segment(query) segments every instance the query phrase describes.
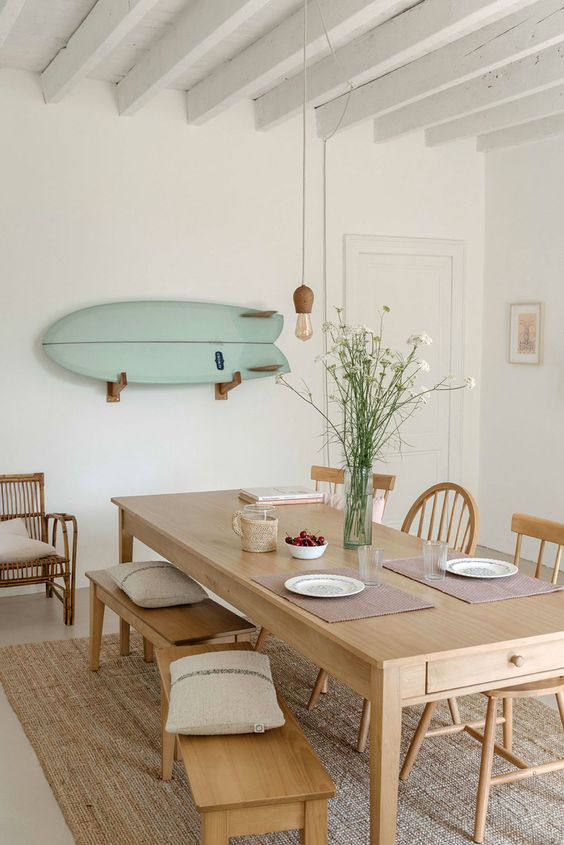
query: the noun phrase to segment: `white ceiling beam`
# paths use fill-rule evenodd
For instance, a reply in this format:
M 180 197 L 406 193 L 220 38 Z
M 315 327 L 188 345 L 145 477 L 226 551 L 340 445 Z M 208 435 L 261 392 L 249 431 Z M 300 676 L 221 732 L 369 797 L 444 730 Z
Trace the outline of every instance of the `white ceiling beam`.
M 201 124 L 219 113 L 240 98 L 255 96 L 280 80 L 283 76 L 299 67 L 302 60 L 303 12 L 300 8 L 267 33 L 231 59 L 222 64 L 208 76 L 189 90 L 187 94 L 188 123 Z M 323 15 L 330 38 L 335 42 L 346 39 L 348 35 L 358 30 L 368 22 L 376 23 L 380 15 L 383 19 L 404 6 L 404 0 L 323 0 Z M 316 2 L 310 2 L 308 6 L 308 57 L 314 56 L 327 47 Z
M 353 125 L 369 117 L 374 117 L 456 83 L 484 73 L 497 67 L 564 40 L 564 3 L 560 0 L 540 0 L 455 41 L 354 90 L 350 96 L 343 95 L 315 109 L 319 137 L 326 137 L 342 116 L 340 129 Z
M 541 92 L 523 97 L 488 109 L 477 112 L 462 118 L 432 127 L 426 130 L 426 142 L 428 146 L 435 146 L 464 138 L 475 136 L 495 131 L 554 114 L 564 112 L 564 85 L 560 85 Z
M 90 74 L 97 66 L 124 38 L 127 34 L 159 0 L 99 0 L 89 14 L 71 37 L 66 45 L 44 70 L 41 76 L 45 101 L 49 103 L 58 103 L 76 83 Z
M 564 134 L 564 114 L 559 114 L 496 131 L 479 136 L 477 140 L 477 150 L 487 152 L 542 140 L 551 137 Z
M 556 45 L 499 68 L 480 77 L 457 85 L 419 100 L 375 119 L 374 124 L 374 137 L 376 142 L 382 142 L 406 133 L 431 126 L 545 89 L 564 82 L 564 46 Z
M 427 0 L 385 22 L 336 50 L 338 65 L 330 54 L 308 68 L 309 101 L 315 105 L 339 95 L 347 89 L 344 73 L 355 84 L 361 84 L 411 61 L 481 26 L 485 22 L 501 16 L 509 10 L 525 5 L 533 0 L 445 0 Z M 300 108 L 302 97 L 302 84 L 299 73 L 280 84 L 255 101 L 257 129 L 267 129 L 293 114 Z
M 160 91 L 172 83 L 186 70 L 227 37 L 257 12 L 268 4 L 268 0 L 194 0 L 151 50 L 145 54 L 117 86 L 119 110 L 124 116 L 133 114 Z
M 25 4 L 26 0 L 0 0 L 0 47 L 8 36 Z

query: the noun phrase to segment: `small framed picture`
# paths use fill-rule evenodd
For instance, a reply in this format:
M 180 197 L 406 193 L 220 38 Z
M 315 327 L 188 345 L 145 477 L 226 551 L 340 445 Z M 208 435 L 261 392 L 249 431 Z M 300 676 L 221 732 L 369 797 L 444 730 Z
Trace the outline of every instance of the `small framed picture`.
M 510 308 L 510 338 L 509 361 L 516 364 L 533 364 L 537 365 L 542 363 L 543 321 L 543 311 L 541 302 L 534 303 L 511 303 Z

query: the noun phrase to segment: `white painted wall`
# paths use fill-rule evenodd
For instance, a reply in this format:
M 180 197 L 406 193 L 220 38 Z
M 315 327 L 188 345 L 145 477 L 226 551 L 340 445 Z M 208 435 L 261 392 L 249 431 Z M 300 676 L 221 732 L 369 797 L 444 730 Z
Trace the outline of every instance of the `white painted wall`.
M 270 380 L 258 380 L 239 387 L 225 403 L 214 402 L 212 386 L 129 386 L 118 405 L 106 405 L 103 385 L 67 373 L 46 359 L 39 344 L 46 326 L 69 311 L 106 300 L 162 297 L 211 300 L 280 309 L 288 320 L 280 342 L 294 370 L 317 388 L 319 372 L 312 359 L 320 350 L 320 297 L 317 304 L 315 341 L 303 345 L 293 337 L 292 290 L 299 280 L 300 184 L 299 124 L 294 120 L 268 133 L 255 133 L 250 103 L 235 107 L 204 128 L 190 127 L 185 123 L 183 95 L 166 91 L 134 118 L 118 118 L 112 87 L 88 80 L 59 105 L 45 106 L 35 75 L 5 70 L 0 72 L 0 326 L 1 355 L 0 472 L 45 471 L 48 508 L 75 511 L 80 523 L 79 571 L 108 565 L 116 560 L 116 513 L 109 501 L 113 495 L 220 488 L 305 481 L 310 463 L 318 459 L 320 423 L 309 410 Z M 342 279 L 342 239 L 345 232 L 463 239 L 467 241 L 466 326 L 467 373 L 480 373 L 479 338 L 482 290 L 483 164 L 468 143 L 428 151 L 418 137 L 376 147 L 368 123 L 336 137 L 329 151 L 329 303 L 340 302 Z M 318 291 L 321 279 L 321 144 L 312 144 L 310 213 L 313 221 L 307 274 Z M 467 395 L 464 483 L 476 489 L 479 393 Z
M 561 445 L 564 428 L 564 241 L 562 230 L 564 215 L 564 139 L 558 137 L 486 155 L 486 275 L 484 315 L 480 496 L 482 516 L 482 542 L 500 550 L 513 551 L 515 538 L 510 532 L 511 513 L 518 511 L 564 521 L 564 452 Z M 544 360 L 541 366 L 508 364 L 508 308 L 510 301 L 544 301 L 546 310 Z

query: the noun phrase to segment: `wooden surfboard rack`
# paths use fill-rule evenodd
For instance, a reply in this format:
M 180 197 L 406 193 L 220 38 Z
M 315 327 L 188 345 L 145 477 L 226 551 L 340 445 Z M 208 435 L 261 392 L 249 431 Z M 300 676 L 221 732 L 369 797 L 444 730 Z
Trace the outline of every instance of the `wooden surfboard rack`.
M 230 391 L 241 384 L 241 373 L 238 371 L 234 373 L 234 379 L 230 382 L 218 383 L 215 384 L 215 400 L 227 400 Z
M 121 372 L 118 382 L 107 382 L 106 402 L 120 402 L 120 395 L 122 391 L 127 385 L 127 377 L 126 372 Z

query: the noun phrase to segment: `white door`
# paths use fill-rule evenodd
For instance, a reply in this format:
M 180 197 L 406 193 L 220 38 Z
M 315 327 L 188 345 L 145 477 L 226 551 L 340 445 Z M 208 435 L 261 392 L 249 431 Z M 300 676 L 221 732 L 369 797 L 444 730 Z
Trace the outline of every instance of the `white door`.
M 420 356 L 429 362 L 430 373 L 422 373 L 418 383 L 430 387 L 451 372 L 462 377 L 462 325 L 463 246 L 460 242 L 363 236 L 345 236 L 346 265 L 344 301 L 346 322 L 353 324 L 361 323 L 376 331 L 382 306 L 387 305 L 392 310 L 385 317 L 384 337 L 386 345 L 407 351 L 406 339 L 409 335 L 425 332 L 433 339 L 432 345 L 420 347 Z M 375 471 L 396 474 L 396 487 L 390 497 L 384 522 L 394 527 L 400 527 L 409 506 L 424 489 L 440 481 L 457 480 L 460 464 L 461 430 L 461 391 L 431 395 L 428 405 L 414 415 L 402 429 L 404 444 L 401 453 L 386 453 L 386 461 L 374 467 Z

